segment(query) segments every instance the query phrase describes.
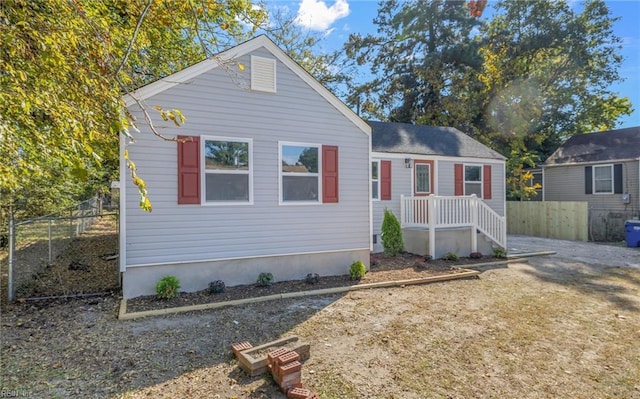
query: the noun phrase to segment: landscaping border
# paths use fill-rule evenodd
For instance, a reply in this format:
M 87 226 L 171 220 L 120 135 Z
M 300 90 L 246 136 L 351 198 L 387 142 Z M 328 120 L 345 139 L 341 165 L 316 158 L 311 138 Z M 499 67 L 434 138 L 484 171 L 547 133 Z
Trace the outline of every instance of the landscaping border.
M 217 302 L 177 307 L 127 313 L 127 299 L 121 299 L 118 315 L 118 320 L 132 320 L 140 318 L 182 313 L 196 311 L 215 309 L 230 306 L 236 306 L 273 300 L 339 293 L 367 289 L 424 284 L 476 277 L 480 275 L 482 271 L 470 269 L 478 269 L 521 261 L 522 259 L 534 256 L 543 256 L 556 254 L 552 251 L 540 251 L 542 252 L 523 253 L 511 256 L 502 260 L 475 264 L 466 268 L 461 268 L 459 272 L 449 274 L 412 279 L 387 281 L 314 290 L 293 292 L 256 297 L 221 302 Z

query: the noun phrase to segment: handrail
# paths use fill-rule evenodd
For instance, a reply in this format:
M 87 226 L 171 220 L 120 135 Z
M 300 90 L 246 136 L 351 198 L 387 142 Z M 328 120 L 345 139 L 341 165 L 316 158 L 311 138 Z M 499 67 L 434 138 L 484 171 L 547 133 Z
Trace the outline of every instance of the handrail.
M 502 247 L 506 248 L 506 218 L 500 215 L 492 209 L 483 201 L 474 195 L 468 196 L 438 196 L 432 195 L 417 197 L 401 197 L 401 213 L 400 218 L 402 227 L 425 227 L 429 228 L 446 227 L 471 227 L 478 230 Z

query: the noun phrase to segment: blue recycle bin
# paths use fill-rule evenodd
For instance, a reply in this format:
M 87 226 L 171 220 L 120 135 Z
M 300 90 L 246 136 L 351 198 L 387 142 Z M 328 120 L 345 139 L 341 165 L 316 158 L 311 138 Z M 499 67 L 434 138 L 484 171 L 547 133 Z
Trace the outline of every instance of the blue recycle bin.
M 640 220 L 628 220 L 625 222 L 626 238 L 627 247 L 640 247 Z

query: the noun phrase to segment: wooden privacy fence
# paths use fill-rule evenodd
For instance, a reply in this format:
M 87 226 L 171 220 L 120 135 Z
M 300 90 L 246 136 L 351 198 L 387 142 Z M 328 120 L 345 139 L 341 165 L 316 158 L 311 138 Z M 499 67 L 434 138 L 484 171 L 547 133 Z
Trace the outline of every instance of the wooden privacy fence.
M 507 230 L 509 234 L 514 234 L 570 240 L 588 241 L 588 202 L 552 201 L 530 201 L 524 202 L 508 201 L 507 206 Z

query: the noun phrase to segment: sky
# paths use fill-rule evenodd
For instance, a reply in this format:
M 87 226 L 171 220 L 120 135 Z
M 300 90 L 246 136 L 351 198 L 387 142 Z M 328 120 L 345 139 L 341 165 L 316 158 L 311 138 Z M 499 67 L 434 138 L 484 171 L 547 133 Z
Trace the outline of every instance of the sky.
M 376 27 L 372 22 L 377 13 L 377 1 L 371 0 L 266 0 L 267 7 L 285 7 L 297 16 L 297 23 L 310 30 L 322 33 L 324 40 L 321 44 L 321 49 L 328 52 L 340 49 L 351 33 L 358 33 L 362 34 L 375 33 Z M 615 34 L 622 39 L 622 47 L 621 54 L 624 60 L 619 70 L 619 75 L 625 80 L 612 86 L 611 90 L 622 97 L 628 97 L 632 103 L 634 110 L 631 115 L 620 118 L 618 128 L 640 126 L 640 0 L 606 0 L 607 4 L 613 17 L 621 18 L 614 25 Z M 485 16 L 491 14 L 492 0 L 489 0 L 487 7 L 484 12 Z M 577 7 L 579 2 L 575 1 Z

